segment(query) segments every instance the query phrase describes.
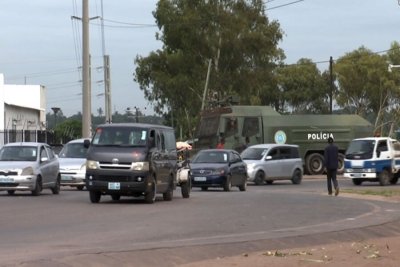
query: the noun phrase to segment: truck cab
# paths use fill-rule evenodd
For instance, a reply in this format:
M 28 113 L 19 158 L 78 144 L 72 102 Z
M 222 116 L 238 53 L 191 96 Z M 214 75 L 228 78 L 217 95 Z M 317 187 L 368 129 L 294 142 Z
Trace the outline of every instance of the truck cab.
M 369 138 L 361 138 L 352 140 L 349 145 L 345 153 L 345 164 L 344 177 L 351 179 L 355 185 L 361 185 L 364 181 L 374 182 L 378 182 L 383 186 L 391 184 L 396 184 L 399 178 L 400 172 L 399 173 L 400 165 L 400 144 L 397 140 L 387 137 L 371 137 Z

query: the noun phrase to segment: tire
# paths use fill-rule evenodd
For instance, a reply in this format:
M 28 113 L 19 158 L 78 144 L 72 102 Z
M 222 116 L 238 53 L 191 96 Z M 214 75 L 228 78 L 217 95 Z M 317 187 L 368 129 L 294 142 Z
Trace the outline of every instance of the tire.
M 7 193 L 10 195 L 14 195 L 15 191 L 16 190 L 7 190 Z
M 166 192 L 164 194 L 163 192 L 163 197 L 164 201 L 172 201 L 173 197 L 174 190 L 173 188 L 173 184 L 172 179 L 173 179 L 171 176 L 171 180 L 168 188 Z
M 145 192 L 145 202 L 149 204 L 153 204 L 155 202 L 156 196 L 156 183 L 155 179 L 153 179 L 151 187 L 151 191 L 149 192 Z
M 242 191 L 246 191 L 247 187 L 247 176 L 245 176 L 244 179 L 243 184 L 239 186 L 239 190 Z
M 116 194 L 112 194 L 111 196 L 112 200 L 118 201 L 119 199 L 120 201 L 121 195 Z
M 258 185 L 263 185 L 265 181 L 265 175 L 263 171 L 258 171 L 256 174 L 254 181 L 255 184 Z
M 379 176 L 378 180 L 381 186 L 385 186 L 389 185 L 390 181 L 390 173 L 386 170 L 382 170 L 382 171 L 379 175 Z
M 338 165 L 337 174 L 342 174 L 344 173 L 344 169 L 345 165 L 344 158 L 345 158 L 343 154 L 341 153 L 339 153 L 338 156 Z
M 362 184 L 362 180 L 358 179 L 352 179 L 353 184 L 358 186 Z
M 394 185 L 395 184 L 397 184 L 399 177 L 395 176 L 396 177 L 393 177 L 391 181 L 389 182 Z
M 265 182 L 269 185 L 273 184 L 274 180 L 268 180 Z
M 190 197 L 191 189 L 191 183 L 189 178 L 188 181 L 182 184 L 181 185 L 181 193 L 183 198 L 188 198 Z
M 224 191 L 228 192 L 230 191 L 232 186 L 231 179 L 231 175 L 228 175 L 223 189 L 224 189 Z
M 96 191 L 90 191 L 89 194 L 91 203 L 99 203 L 99 202 L 101 198 L 101 193 Z
M 300 170 L 298 169 L 297 168 L 294 172 L 291 180 L 293 184 L 300 184 L 302 180 L 302 175 Z
M 323 173 L 324 167 L 324 159 L 322 155 L 317 153 L 314 153 L 307 156 L 305 167 L 306 165 L 306 171 L 311 175 L 319 175 Z
M 37 196 L 41 193 L 42 189 L 42 185 L 41 178 L 40 176 L 37 176 L 36 180 L 35 189 L 31 191 L 31 192 L 33 196 Z
M 202 187 L 201 188 L 202 191 L 207 191 L 208 189 L 208 187 L 204 186 Z
M 84 186 L 77 186 L 77 188 L 76 186 L 77 190 L 82 191 L 84 188 Z
M 59 194 L 60 192 L 60 182 L 61 178 L 59 174 L 57 177 L 55 186 L 52 188 L 51 189 L 52 193 L 55 194 Z

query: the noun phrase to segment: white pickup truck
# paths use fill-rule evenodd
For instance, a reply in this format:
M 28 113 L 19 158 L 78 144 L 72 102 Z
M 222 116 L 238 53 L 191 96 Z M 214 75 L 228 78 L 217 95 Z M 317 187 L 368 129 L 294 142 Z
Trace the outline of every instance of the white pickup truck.
M 400 176 L 400 142 L 394 139 L 387 137 L 372 137 L 370 138 L 365 138 L 355 139 L 350 142 L 345 154 L 345 160 L 344 177 L 352 179 L 353 183 L 360 186 L 363 181 L 378 182 L 383 186 L 397 183 Z

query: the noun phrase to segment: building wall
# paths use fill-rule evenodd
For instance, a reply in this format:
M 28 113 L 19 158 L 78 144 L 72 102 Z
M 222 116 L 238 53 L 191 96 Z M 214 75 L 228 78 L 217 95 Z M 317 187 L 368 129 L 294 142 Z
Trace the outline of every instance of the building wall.
M 40 120 L 40 115 L 41 111 L 39 110 L 5 104 L 5 111 L 4 115 L 5 121 L 5 130 L 41 130 L 40 125 L 41 127 Z
M 0 74 L 0 114 L 4 114 L 4 116 L 0 116 L 0 130 L 44 130 L 46 123 L 46 87 L 39 85 L 4 85 L 4 78 L 3 74 Z

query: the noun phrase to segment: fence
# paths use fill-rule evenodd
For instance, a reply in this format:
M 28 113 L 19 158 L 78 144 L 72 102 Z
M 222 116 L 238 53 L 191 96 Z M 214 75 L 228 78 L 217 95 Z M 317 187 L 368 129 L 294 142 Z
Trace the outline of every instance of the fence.
M 0 132 L 0 145 L 2 145 L 13 142 L 40 142 L 50 144 L 58 144 L 60 143 L 64 144 L 70 141 L 71 137 L 63 135 L 58 134 L 53 131 L 28 130 L 27 130 L 5 130 Z

